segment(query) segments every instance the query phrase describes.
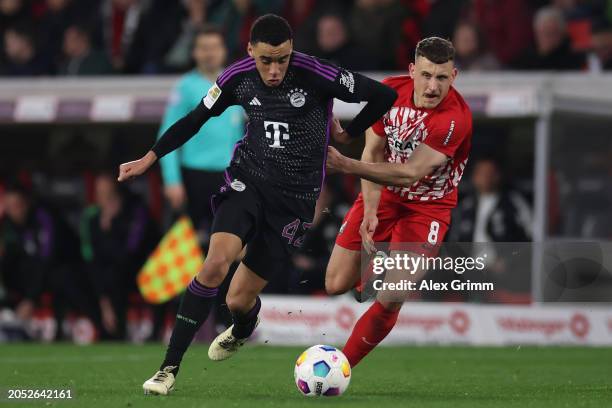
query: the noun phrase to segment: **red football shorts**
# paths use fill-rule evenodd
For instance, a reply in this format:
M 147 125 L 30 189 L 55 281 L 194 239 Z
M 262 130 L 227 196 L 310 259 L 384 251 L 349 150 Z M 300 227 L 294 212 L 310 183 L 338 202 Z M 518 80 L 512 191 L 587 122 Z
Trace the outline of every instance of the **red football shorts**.
M 448 230 L 451 218 L 451 208 L 439 204 L 434 201 L 406 201 L 387 189 L 383 187 L 377 213 L 378 225 L 373 237 L 375 242 L 391 242 L 391 249 L 400 250 L 410 248 L 411 251 L 415 246 L 411 245 L 404 247 L 399 243 L 418 244 L 418 253 L 422 253 L 427 256 L 434 256 L 438 254 L 439 248 Z M 360 251 L 362 241 L 359 231 L 363 218 L 363 199 L 360 193 L 355 202 L 346 215 L 336 239 L 336 244 L 346 249 Z

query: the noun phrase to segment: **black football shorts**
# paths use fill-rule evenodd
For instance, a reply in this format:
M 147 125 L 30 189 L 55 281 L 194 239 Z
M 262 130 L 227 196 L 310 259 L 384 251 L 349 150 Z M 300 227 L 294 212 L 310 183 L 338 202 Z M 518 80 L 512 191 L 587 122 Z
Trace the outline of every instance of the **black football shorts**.
M 218 232 L 231 233 L 241 238 L 243 244 L 248 246 L 242 262 L 259 276 L 268 281 L 281 273 L 290 260 L 290 256 L 302 245 L 305 232 L 310 228 L 314 213 L 316 201 L 289 197 L 279 189 L 266 185 L 262 182 L 249 181 L 244 178 L 229 178 L 227 182 L 211 200 L 214 217 L 211 234 Z

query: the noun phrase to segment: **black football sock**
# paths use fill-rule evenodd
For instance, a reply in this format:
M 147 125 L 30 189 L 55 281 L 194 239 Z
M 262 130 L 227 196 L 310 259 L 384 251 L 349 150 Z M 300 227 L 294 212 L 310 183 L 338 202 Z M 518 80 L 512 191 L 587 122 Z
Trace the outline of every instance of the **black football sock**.
M 183 295 L 178 310 L 175 323 L 167 350 L 165 358 L 160 368 L 160 370 L 168 366 L 175 366 L 172 372 L 176 375 L 184 354 L 203 323 L 207 318 L 217 296 L 218 288 L 210 288 L 201 284 L 194 278 Z
M 233 336 L 238 339 L 242 339 L 250 337 L 256 327 L 257 317 L 259 313 L 261 306 L 261 301 L 259 297 L 256 297 L 256 301 L 254 306 L 246 313 L 236 312 L 232 312 L 234 324 L 232 331 Z

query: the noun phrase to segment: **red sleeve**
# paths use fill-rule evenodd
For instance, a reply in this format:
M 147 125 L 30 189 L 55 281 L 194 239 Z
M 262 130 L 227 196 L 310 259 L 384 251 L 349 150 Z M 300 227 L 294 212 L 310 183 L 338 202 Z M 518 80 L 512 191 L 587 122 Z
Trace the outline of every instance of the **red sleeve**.
M 372 125 L 372 129 L 374 133 L 381 137 L 386 138 L 386 134 L 384 131 L 384 119 L 387 114 L 386 112 L 385 115 L 384 115 L 380 118 Z
M 449 157 L 454 157 L 457 150 L 468 136 L 471 131 L 471 118 L 468 113 L 454 112 L 450 112 L 434 118 L 428 127 L 429 133 L 423 142 L 432 148 L 444 154 Z

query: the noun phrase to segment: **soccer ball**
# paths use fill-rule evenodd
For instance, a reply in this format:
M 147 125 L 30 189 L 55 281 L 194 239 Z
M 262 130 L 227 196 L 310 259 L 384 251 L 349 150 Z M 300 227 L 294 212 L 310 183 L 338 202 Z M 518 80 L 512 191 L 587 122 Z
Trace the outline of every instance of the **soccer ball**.
M 349 384 L 351 375 L 351 370 L 350 365 L 345 355 L 339 350 L 334 347 L 325 345 L 316 345 L 309 348 L 302 353 L 297 360 L 295 365 L 294 374 L 296 384 L 301 393 L 306 396 L 338 396 L 345 392 Z

